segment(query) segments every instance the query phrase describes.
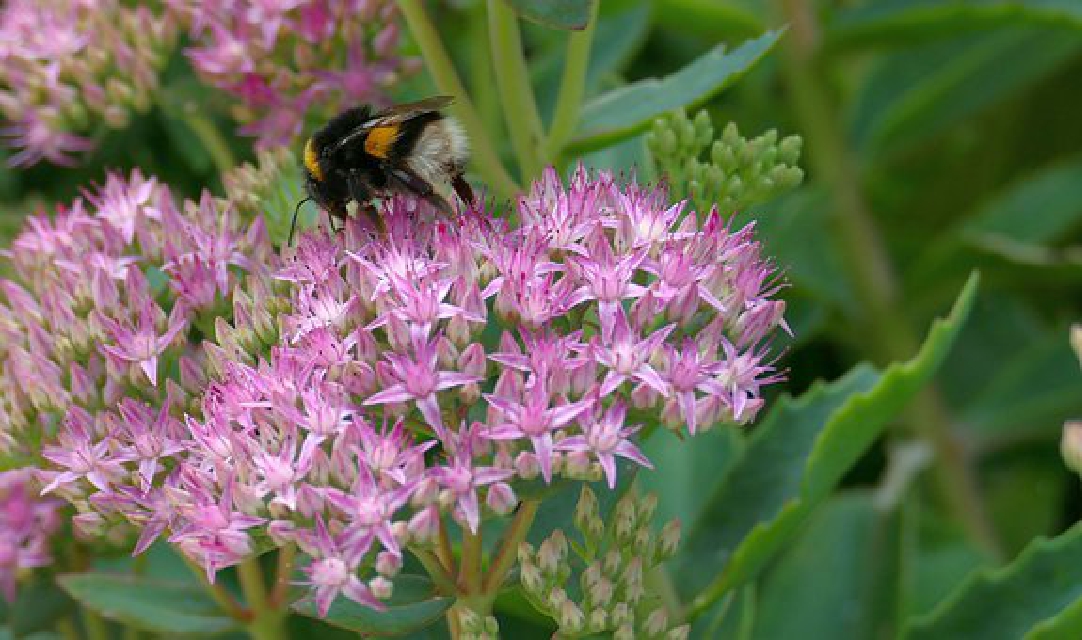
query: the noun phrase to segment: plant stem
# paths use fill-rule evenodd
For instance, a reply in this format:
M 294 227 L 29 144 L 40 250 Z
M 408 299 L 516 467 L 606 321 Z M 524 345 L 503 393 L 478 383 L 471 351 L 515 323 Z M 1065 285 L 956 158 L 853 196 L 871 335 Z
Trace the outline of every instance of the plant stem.
M 108 629 L 104 619 L 99 615 L 88 608 L 84 607 L 82 611 L 84 627 L 88 640 L 108 640 L 110 637 Z
M 806 0 L 774 0 L 791 28 L 783 50 L 783 69 L 798 118 L 807 137 L 810 162 L 814 173 L 833 193 L 837 234 L 866 317 L 862 319 L 879 358 L 890 362 L 911 357 L 919 348 L 919 340 L 899 307 L 899 288 L 890 259 L 861 190 L 859 173 L 836 114 L 838 110 L 827 93 L 825 75 L 816 62 L 819 34 L 814 10 Z M 928 387 L 918 395 L 908 412 L 908 421 L 935 449 L 935 473 L 941 494 L 972 540 L 994 556 L 1001 554 L 995 534 L 988 522 L 980 496 L 963 451 L 950 431 L 950 421 L 936 393 Z
M 454 579 L 447 571 L 437 556 L 431 551 L 424 549 L 410 548 L 411 553 L 419 560 L 438 588 L 443 594 L 450 595 L 456 594 L 457 590 Z
M 438 556 L 444 568 L 449 574 L 454 575 L 456 571 L 453 552 L 445 523 L 441 515 L 439 523 L 439 537 L 437 551 Z
M 517 15 L 507 6 L 506 0 L 488 0 L 489 30 L 497 87 L 499 91 L 510 138 L 518 160 L 521 181 L 525 184 L 540 174 L 545 160 L 541 157 L 544 141 L 541 120 L 537 108 L 523 51 Z
M 182 558 L 199 580 L 207 592 L 221 608 L 222 612 L 239 621 L 248 621 L 252 615 L 225 589 L 220 584 L 210 582 L 207 578 L 203 568 L 195 563 L 183 553 L 178 551 L 178 555 Z
M 577 123 L 585 92 L 585 83 L 589 62 L 589 56 L 597 20 L 597 12 L 600 1 L 591 3 L 591 14 L 585 30 L 570 33 L 568 37 L 566 58 L 555 110 L 545 146 L 545 159 L 550 163 L 554 163 L 568 138 L 572 134 Z
M 482 587 L 482 557 L 483 553 L 481 532 L 473 533 L 464 530 L 458 578 L 458 583 L 463 593 L 467 595 L 477 595 L 481 593 Z
M 296 545 L 290 544 L 279 549 L 278 564 L 275 577 L 275 583 L 270 596 L 270 602 L 273 607 L 280 608 L 288 604 L 287 599 L 289 592 L 290 580 L 293 570 L 296 553 Z
M 524 500 L 520 506 L 514 518 L 505 533 L 498 549 L 490 565 L 484 585 L 484 593 L 494 595 L 498 592 L 517 557 L 519 547 L 528 533 L 538 510 L 540 502 L 536 500 Z
M 275 608 L 269 599 L 263 572 L 259 563 L 259 557 L 250 557 L 236 566 L 238 576 L 246 602 L 253 616 L 247 626 L 247 630 L 250 636 L 256 640 L 283 640 L 286 636 L 283 624 L 285 615 L 282 610 Z
M 476 167 L 489 188 L 493 189 L 500 197 L 508 198 L 521 190 L 507 172 L 490 140 L 483 123 L 461 81 L 450 58 L 424 8 L 422 0 L 399 0 L 398 4 L 413 36 L 421 49 L 427 67 L 439 91 L 457 98 L 451 109 L 462 123 L 471 140 Z

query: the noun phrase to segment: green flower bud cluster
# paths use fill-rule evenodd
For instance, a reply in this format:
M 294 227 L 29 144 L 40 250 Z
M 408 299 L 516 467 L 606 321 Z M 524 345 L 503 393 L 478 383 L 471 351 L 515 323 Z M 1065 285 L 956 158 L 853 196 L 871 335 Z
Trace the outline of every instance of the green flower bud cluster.
M 802 139 L 798 136 L 790 136 L 780 139 L 775 129 L 750 140 L 741 136 L 735 124 L 729 123 L 718 140 L 714 138 L 714 127 L 708 112 L 700 111 L 692 120 L 681 110 L 657 119 L 647 137 L 647 143 L 660 174 L 666 177 L 674 194 L 691 199 L 698 212 L 708 211 L 715 202 L 723 213 L 731 213 L 770 199 L 801 184 L 804 172 L 796 166 L 802 147 Z
M 224 173 L 221 178 L 226 197 L 240 213 L 246 216 L 263 215 L 266 201 L 274 199 L 282 189 L 281 182 L 299 183 L 300 175 L 296 158 L 287 147 L 278 147 L 272 150 L 258 150 L 255 164 L 247 162 Z M 291 213 L 296 200 L 289 207 Z
M 557 529 L 536 548 L 524 542 L 519 549 L 520 577 L 526 596 L 537 609 L 552 617 L 558 625 L 557 638 L 568 639 L 598 634 L 610 634 L 617 639 L 681 640 L 689 636 L 689 625 L 674 626 L 658 597 L 651 593 L 645 578 L 676 553 L 680 531 L 678 521 L 669 522 L 658 536 L 652 531 L 651 522 L 657 506 L 657 496 L 636 497 L 630 493 L 617 502 L 608 524 L 601 517 L 598 500 L 593 491 L 584 484 L 574 517 L 574 524 L 582 541 L 570 541 L 562 530 Z M 571 580 L 573 573 L 578 575 L 577 583 Z
M 467 608 L 458 609 L 459 638 L 463 640 L 499 640 L 499 629 L 497 619 L 493 616 L 482 617 L 475 612 Z

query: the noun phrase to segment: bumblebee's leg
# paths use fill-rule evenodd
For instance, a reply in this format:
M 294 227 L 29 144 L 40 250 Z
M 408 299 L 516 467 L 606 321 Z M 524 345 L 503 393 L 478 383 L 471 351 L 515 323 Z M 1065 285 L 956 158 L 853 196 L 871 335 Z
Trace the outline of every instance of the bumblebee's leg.
M 358 211 L 367 217 L 377 231 L 382 233 L 386 230 L 384 222 L 379 212 L 372 202 L 372 195 L 369 189 L 365 186 L 365 182 L 358 170 L 352 170 L 349 175 L 348 186 L 351 198 L 357 203 Z
M 468 206 L 473 205 L 475 201 L 472 189 L 461 173 L 456 173 L 452 179 L 452 186 L 457 196 Z
M 454 212 L 451 206 L 441 195 L 437 193 L 432 185 L 412 171 L 404 167 L 396 167 L 387 171 L 388 176 L 408 191 L 417 195 L 427 201 L 439 210 L 449 214 Z

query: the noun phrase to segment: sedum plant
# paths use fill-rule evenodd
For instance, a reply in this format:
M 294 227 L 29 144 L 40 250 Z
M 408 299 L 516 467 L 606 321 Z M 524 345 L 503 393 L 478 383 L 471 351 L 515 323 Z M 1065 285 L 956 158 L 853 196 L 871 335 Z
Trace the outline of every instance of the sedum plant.
M 71 640 L 241 633 L 256 639 L 427 634 L 458 639 L 516 637 L 655 639 L 720 637 L 754 607 L 754 584 L 945 356 L 972 302 L 975 281 L 907 361 L 853 374 L 768 406 L 790 373 L 782 359 L 795 333 L 787 318 L 785 265 L 771 258 L 755 222 L 737 224 L 734 213 L 772 209 L 771 199 L 801 183 L 800 137 L 742 137 L 731 123 L 717 139 L 705 111 L 689 121 L 684 110 L 708 100 L 767 55 L 782 33 L 770 30 L 729 50 L 719 44 L 671 75 L 604 90 L 593 65 L 616 57 L 595 39 L 605 15 L 596 2 L 545 3 L 495 0 L 479 3 L 273 1 L 125 3 L 58 0 L 42 4 L 11 2 L 0 9 L 0 101 L 16 165 L 89 163 L 90 185 L 29 215 L 0 257 L 0 583 L 5 601 L 0 618 L 14 637 L 58 633 Z M 468 175 L 483 196 L 448 213 L 406 193 L 383 194 L 376 203 L 385 231 L 354 215 L 338 230 L 304 216 L 295 246 L 284 238 L 304 189 L 295 150 L 306 132 L 355 101 L 386 106 L 420 92 L 449 94 L 474 152 Z M 141 136 L 158 117 L 169 132 L 169 149 L 149 137 L 138 145 L 189 164 L 177 184 L 136 167 L 106 171 L 86 155 L 105 130 Z M 601 169 L 589 153 L 631 140 L 652 157 L 658 180 L 627 178 L 637 159 Z M 469 52 L 448 51 L 434 11 L 483 35 Z M 535 48 L 555 39 L 564 61 L 558 78 L 531 77 Z M 551 117 L 542 117 L 534 89 L 552 81 Z M 703 459 L 710 471 L 710 488 L 685 485 Z M 469 58 L 469 92 L 457 69 Z

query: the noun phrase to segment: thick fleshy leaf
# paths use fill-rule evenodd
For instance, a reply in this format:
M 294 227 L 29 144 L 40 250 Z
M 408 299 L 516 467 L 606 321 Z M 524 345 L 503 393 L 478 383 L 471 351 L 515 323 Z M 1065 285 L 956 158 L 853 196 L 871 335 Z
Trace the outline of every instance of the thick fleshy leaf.
M 173 635 L 201 634 L 205 635 L 221 633 L 235 627 L 236 623 L 219 610 L 216 604 L 201 588 L 188 584 L 129 576 L 98 573 L 61 575 L 59 582 L 69 595 L 81 604 L 108 619 L 115 620 L 142 630 Z
M 655 466 L 654 471 L 647 471 L 640 474 L 638 480 L 644 492 L 651 492 L 658 495 L 659 500 L 656 518 L 660 523 L 676 517 L 684 524 L 696 522 L 711 496 L 700 488 L 710 486 L 730 471 L 734 462 L 741 456 L 744 441 L 735 429 L 716 428 L 698 435 L 691 440 L 677 438 L 662 429 L 643 443 L 643 451 Z
M 1032 29 L 1011 29 L 935 42 L 884 57 L 873 70 L 854 106 L 853 135 L 858 145 L 868 153 L 899 150 L 939 133 L 1045 77 L 1074 57 L 1082 47 L 1082 41 L 1075 32 Z
M 837 638 L 890 638 L 889 627 L 893 622 L 891 611 L 899 576 L 892 563 L 898 556 L 898 518 L 877 509 L 873 493 L 861 492 L 840 495 L 827 502 L 810 521 L 803 533 L 759 582 L 757 614 L 753 636 L 758 640 L 779 640 L 797 638 L 804 640 L 833 640 Z M 808 576 L 830 576 L 828 580 L 816 581 L 816 588 L 809 588 Z
M 905 638 L 915 640 L 952 640 L 958 638 L 980 638 L 984 640 L 1004 640 L 1022 638 L 1077 638 L 1082 607 L 1082 525 L 1077 525 L 1057 538 L 1034 541 L 1011 563 L 999 569 L 979 571 L 931 613 L 911 621 L 906 630 Z
M 768 31 L 756 39 L 748 40 L 727 54 L 725 45 L 719 45 L 680 70 L 663 78 L 639 81 L 601 95 L 584 106 L 579 127 L 571 146 L 573 152 L 592 150 L 632 136 L 646 129 L 657 116 L 679 108 L 699 105 L 737 80 L 767 53 L 779 39 L 782 31 Z
M 857 5 L 837 13 L 831 23 L 825 37 L 828 48 L 870 44 L 881 46 L 889 42 L 909 42 L 926 38 L 954 34 L 960 31 L 1003 26 L 1015 26 L 1026 23 L 1082 29 L 1082 4 L 1074 0 L 986 0 L 975 2 L 971 0 L 879 0 Z
M 1059 238 L 1082 222 L 1082 159 L 1067 163 L 1053 166 L 1026 177 L 997 194 L 964 225 L 962 233 L 970 238 L 977 239 L 986 235 L 1006 236 L 1015 240 L 1042 243 L 1053 241 Z
M 763 566 L 796 532 L 810 514 L 879 435 L 885 424 L 899 413 L 936 371 L 964 323 L 976 291 L 977 275 L 972 276 L 946 319 L 935 322 L 919 352 L 909 361 L 892 364 L 881 374 L 869 365 L 860 365 L 836 382 L 816 386 L 798 399 L 782 399 L 753 434 L 741 459 L 713 493 L 710 506 L 691 530 L 683 549 L 684 561 L 676 568 L 680 575 L 679 588 L 687 595 L 702 593 L 693 606 L 700 613 L 733 589 L 753 578 Z
M 519 16 L 552 28 L 568 30 L 582 30 L 587 26 L 591 12 L 591 5 L 600 0 L 505 0 L 508 4 Z
M 364 635 L 392 636 L 404 634 L 427 627 L 441 617 L 454 603 L 454 598 L 437 595 L 434 586 L 425 576 L 403 574 L 395 578 L 393 594 L 384 611 L 375 610 L 342 597 L 335 600 L 323 622 Z M 295 604 L 293 609 L 302 615 L 320 618 L 315 602 L 307 601 Z

